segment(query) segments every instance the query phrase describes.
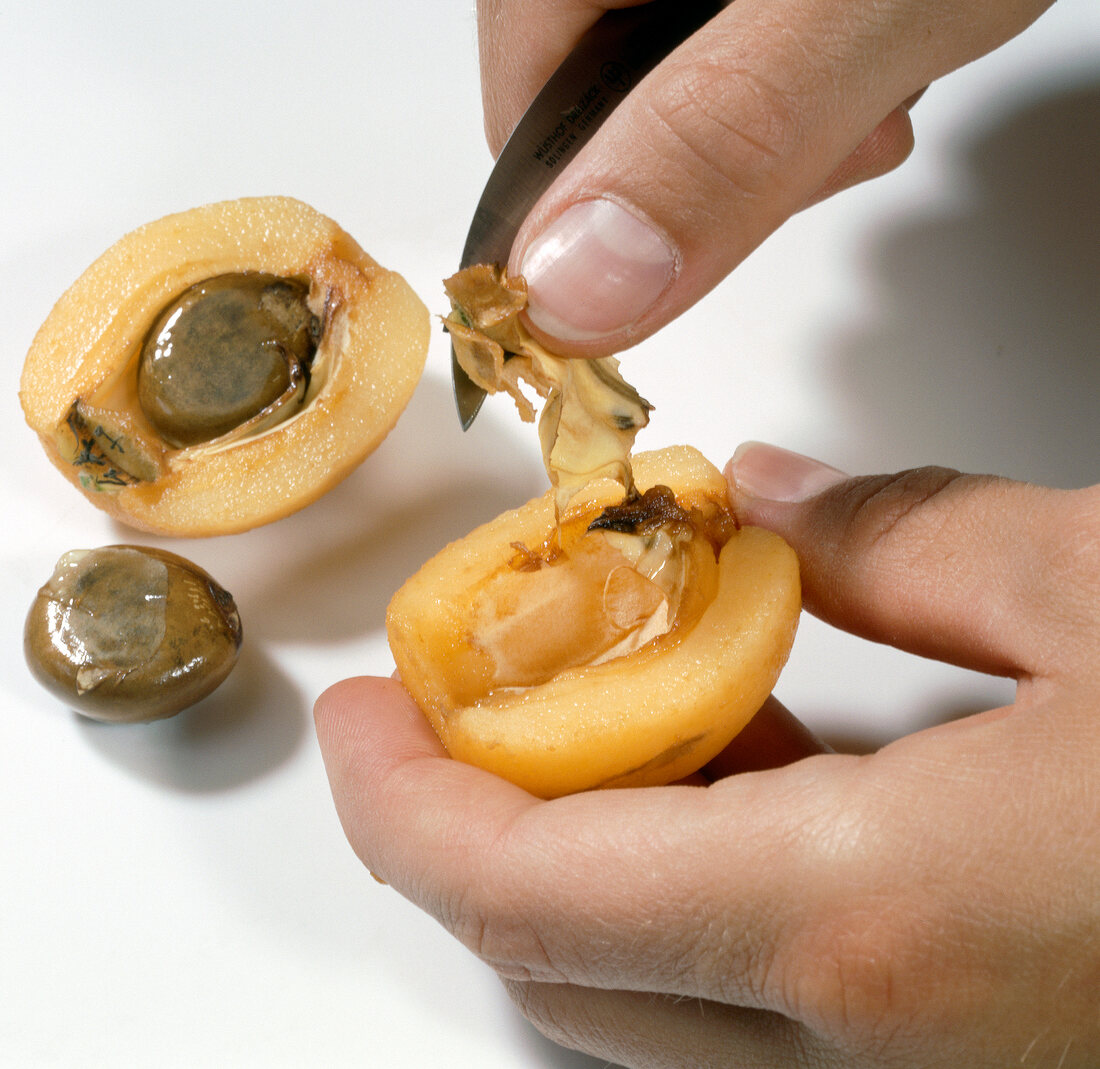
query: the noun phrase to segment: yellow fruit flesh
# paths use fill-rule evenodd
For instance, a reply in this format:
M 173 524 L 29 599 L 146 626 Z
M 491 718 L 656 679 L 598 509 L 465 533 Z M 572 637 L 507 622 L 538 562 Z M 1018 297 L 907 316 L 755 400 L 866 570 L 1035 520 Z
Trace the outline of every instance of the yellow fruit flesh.
M 614 635 L 601 622 L 607 579 L 621 564 L 597 535 L 580 533 L 603 506 L 616 500 L 618 488 L 604 483 L 585 492 L 564 517 L 562 543 L 568 562 L 559 578 L 560 562 L 529 572 L 516 569 L 516 542 L 531 549 L 551 542 L 556 527 L 552 494 L 500 517 L 445 549 L 408 581 L 392 600 L 388 617 L 390 643 L 401 678 L 453 757 L 495 772 L 542 798 L 598 787 L 668 783 L 700 768 L 727 745 L 767 697 L 790 650 L 800 608 L 798 565 L 792 550 L 777 536 L 757 528 L 734 529 L 716 557 L 707 538 L 695 537 L 688 546 L 687 584 L 671 629 L 623 656 L 601 659 Z M 691 448 L 678 448 L 634 456 L 634 478 L 640 489 L 668 484 L 682 506 L 715 513 L 727 507 L 723 476 Z
M 270 196 L 212 204 L 153 222 L 127 235 L 95 262 L 57 303 L 36 337 L 24 365 L 20 395 L 27 423 L 37 432 L 49 458 L 93 503 L 135 528 L 170 535 L 213 535 L 243 530 L 282 517 L 312 502 L 356 467 L 388 433 L 413 392 L 423 367 L 429 335 L 428 312 L 401 277 L 379 266 L 336 224 L 300 201 Z M 258 435 L 218 446 L 151 450 L 163 469 L 157 477 L 105 492 L 81 486 L 81 469 L 73 463 L 74 440 L 65 420 L 76 400 L 120 413 L 116 424 L 156 440 L 135 401 L 135 360 L 148 329 L 160 310 L 191 285 L 217 275 L 253 271 L 310 280 L 312 300 L 323 303 L 327 326 L 315 359 L 319 381 L 300 413 Z

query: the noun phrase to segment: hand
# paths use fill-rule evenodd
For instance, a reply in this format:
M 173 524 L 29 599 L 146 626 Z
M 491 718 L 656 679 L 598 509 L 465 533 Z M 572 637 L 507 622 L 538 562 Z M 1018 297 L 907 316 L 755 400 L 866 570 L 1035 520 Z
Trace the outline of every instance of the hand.
M 422 716 L 395 680 L 353 679 L 331 688 L 316 704 L 317 726 L 339 813 L 350 841 L 369 868 L 434 916 L 503 977 L 520 1010 L 555 1040 L 628 1066 L 906 1067 L 1087 1069 L 1100 1063 L 1100 506 L 1100 487 L 1069 493 L 935 469 L 856 479 L 759 444 L 739 451 L 728 471 L 741 517 L 784 534 L 801 556 L 808 609 L 867 638 L 1019 680 L 1016 704 L 906 737 L 865 758 L 822 753 L 779 768 L 718 778 L 711 785 L 594 792 L 541 803 L 507 782 L 447 758 Z
M 526 277 L 530 290 L 529 320 L 535 334 L 563 355 L 600 355 L 629 346 L 673 319 L 711 289 L 788 217 L 815 200 L 895 167 L 908 155 L 914 141 L 907 108 L 930 82 L 997 47 L 1038 17 L 1052 0 L 982 0 L 962 5 L 949 0 L 849 0 L 778 4 L 773 0 L 736 0 L 636 87 L 533 210 L 514 245 L 509 269 Z M 629 6 L 638 0 L 478 0 L 478 18 L 486 130 L 496 153 L 531 99 L 580 36 L 606 9 Z

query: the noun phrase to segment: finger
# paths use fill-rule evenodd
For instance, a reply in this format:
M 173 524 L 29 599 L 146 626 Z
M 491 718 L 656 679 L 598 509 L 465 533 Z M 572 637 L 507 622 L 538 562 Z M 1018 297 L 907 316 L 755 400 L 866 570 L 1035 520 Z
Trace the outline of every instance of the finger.
M 723 751 L 705 766 L 703 773 L 711 782 L 735 774 L 782 767 L 812 755 L 830 752 L 829 748 L 809 728 L 790 713 L 774 696 L 770 696 L 761 708 Z
M 895 109 L 933 79 L 993 47 L 1040 12 L 1042 0 L 1015 8 L 1015 23 L 990 13 L 997 5 L 975 4 L 962 13 L 950 2 L 851 5 L 815 0 L 778 10 L 772 0 L 736 0 L 637 85 L 535 207 L 516 239 L 509 266 L 528 280 L 531 327 L 559 351 L 585 356 L 621 349 L 658 329 L 701 297 L 780 224 L 815 195 Z M 870 142 L 875 170 L 894 166 L 909 150 L 911 135 L 900 116 L 881 126 L 885 138 Z
M 895 475 L 848 479 L 835 469 L 771 446 L 751 442 L 739 449 L 727 469 L 734 505 L 742 521 L 767 527 L 784 536 L 800 557 L 805 605 L 828 621 L 867 638 L 983 671 L 1023 677 L 1041 677 L 1072 670 L 1095 676 L 1095 651 L 1086 643 L 1100 621 L 1097 599 L 1100 589 L 1100 490 L 1063 491 L 936 468 L 919 469 Z
M 643 0 L 597 3 L 584 0 L 532 6 L 524 0 L 482 0 L 478 5 L 478 38 L 485 131 L 492 154 L 496 157 L 532 100 L 581 37 L 606 10 L 630 6 Z M 813 196 L 812 204 L 856 183 L 887 173 L 902 162 L 912 149 L 912 130 L 907 111 L 921 94 L 917 93 L 884 119 Z
M 814 193 L 805 206 L 816 204 L 845 189 L 888 173 L 903 163 L 913 149 L 914 135 L 909 113 L 926 91 L 922 89 L 914 93 L 895 109 L 871 132 Z
M 543 803 L 495 776 L 445 757 L 407 693 L 393 680 L 359 679 L 339 684 L 320 697 L 315 710 L 318 736 L 343 826 L 353 847 L 370 869 L 433 916 L 504 977 L 606 988 L 628 987 L 776 1009 L 786 1006 L 782 983 L 772 965 L 772 949 L 787 926 L 777 920 L 788 910 L 799 916 L 805 900 L 804 851 L 791 846 L 798 840 L 817 841 L 820 792 L 810 813 L 803 811 L 817 773 L 806 761 L 784 770 L 728 779 L 715 786 L 596 791 Z
M 418 859 L 402 842 L 403 823 L 376 819 L 382 807 L 388 808 L 387 791 L 391 789 L 395 799 L 425 791 L 418 812 L 433 823 L 431 838 L 460 869 L 465 851 L 477 852 L 483 844 L 471 832 L 482 826 L 469 823 L 467 805 L 474 806 L 492 820 L 507 821 L 515 809 L 523 810 L 533 799 L 507 782 L 451 760 L 425 717 L 396 679 L 363 677 L 345 680 L 327 689 L 315 702 L 314 717 L 320 747 L 338 813 L 346 835 L 359 857 L 375 876 L 402 889 L 417 877 Z
M 806 207 L 816 204 L 848 188 L 888 173 L 900 165 L 912 151 L 914 138 L 908 110 L 904 105 L 895 109 L 871 132 L 810 197 Z
M 526 0 L 477 0 L 478 46 L 486 137 L 495 157 L 536 94 L 584 33 L 608 9 L 629 6 L 642 0 L 596 2 L 589 0 L 559 0 L 555 2 L 533 4 Z
M 621 1065 L 643 1065 L 657 1069 L 756 1067 L 806 1064 L 816 1041 L 790 1020 L 768 1011 L 746 1009 L 706 1000 L 677 998 L 644 992 L 584 988 L 567 984 L 511 982 L 505 982 L 508 993 L 520 1011 L 539 1031 L 558 1044 Z

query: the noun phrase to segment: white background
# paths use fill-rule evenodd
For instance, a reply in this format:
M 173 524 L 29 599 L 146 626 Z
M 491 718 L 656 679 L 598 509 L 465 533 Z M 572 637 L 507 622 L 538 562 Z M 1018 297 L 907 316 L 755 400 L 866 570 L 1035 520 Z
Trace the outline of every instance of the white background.
M 86 266 L 125 232 L 148 220 L 209 201 L 258 194 L 293 194 L 335 218 L 380 261 L 404 274 L 436 313 L 445 310 L 439 280 L 452 271 L 490 161 L 482 136 L 472 5 L 467 1 L 83 3 L 41 0 L 0 14 L 0 284 L 6 489 L 0 717 L 0 1064 L 23 1067 L 522 1066 L 591 1069 L 598 1063 L 550 1046 L 518 1018 L 490 973 L 393 891 L 371 882 L 341 837 L 312 730 L 310 705 L 325 685 L 350 674 L 392 670 L 381 624 L 391 590 L 442 543 L 544 489 L 533 432 L 498 398 L 464 436 L 452 411 L 446 337 L 434 331 L 425 378 L 396 430 L 354 476 L 305 513 L 244 535 L 193 542 L 158 541 L 206 567 L 237 596 L 247 641 L 234 676 L 208 701 L 169 722 L 121 729 L 80 720 L 35 686 L 21 658 L 25 608 L 64 550 L 121 541 L 156 542 L 108 521 L 50 468 L 18 410 L 17 385 L 23 355 L 54 301 Z M 695 310 L 624 358 L 628 376 L 658 407 L 639 447 L 690 441 L 721 464 L 743 438 L 770 439 L 859 473 L 935 463 L 1072 487 L 1097 480 L 1100 308 L 1097 161 L 1100 157 L 1100 10 L 1094 0 L 1063 0 L 1020 40 L 932 88 L 915 111 L 918 150 L 900 172 L 797 217 Z M 1009 685 L 867 645 L 806 620 L 777 694 L 830 740 L 866 749 L 899 734 L 1011 698 Z

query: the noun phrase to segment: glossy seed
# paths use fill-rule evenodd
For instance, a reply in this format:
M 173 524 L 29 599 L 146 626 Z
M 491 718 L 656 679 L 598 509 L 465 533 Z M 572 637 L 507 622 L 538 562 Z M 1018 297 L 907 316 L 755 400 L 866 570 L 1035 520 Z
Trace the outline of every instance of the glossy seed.
M 307 306 L 308 285 L 301 281 L 258 272 L 220 275 L 192 286 L 162 310 L 150 329 L 143 346 L 138 369 L 138 400 L 146 417 L 168 445 L 181 449 L 220 438 L 273 406 L 299 405 L 307 387 L 310 366 L 321 334 L 320 323 Z
M 242 638 L 240 618 L 232 596 L 202 569 L 182 557 L 158 549 L 121 545 L 65 553 L 28 612 L 24 633 L 24 650 L 28 665 L 39 682 L 81 714 L 97 720 L 136 722 L 169 717 L 211 693 L 235 665 Z

